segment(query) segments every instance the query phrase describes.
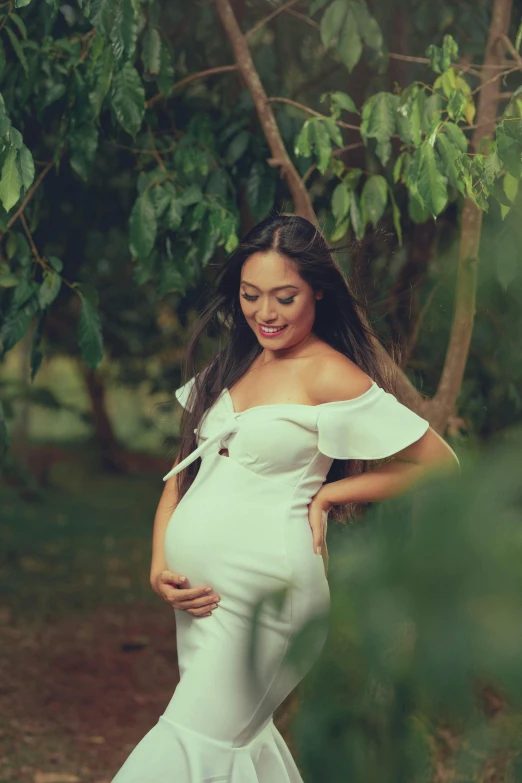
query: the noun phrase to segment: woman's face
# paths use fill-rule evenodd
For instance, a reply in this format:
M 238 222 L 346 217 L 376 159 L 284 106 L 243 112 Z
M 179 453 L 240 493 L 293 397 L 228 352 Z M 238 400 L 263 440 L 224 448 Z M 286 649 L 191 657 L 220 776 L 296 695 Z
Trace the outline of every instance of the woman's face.
M 302 342 L 310 333 L 314 324 L 316 296 L 321 299 L 322 293 L 315 295 L 311 286 L 300 277 L 293 261 L 282 256 L 275 251 L 253 253 L 243 264 L 240 282 L 240 300 L 243 313 L 248 323 L 262 346 L 268 350 L 285 349 Z M 262 326 L 268 327 L 265 331 Z

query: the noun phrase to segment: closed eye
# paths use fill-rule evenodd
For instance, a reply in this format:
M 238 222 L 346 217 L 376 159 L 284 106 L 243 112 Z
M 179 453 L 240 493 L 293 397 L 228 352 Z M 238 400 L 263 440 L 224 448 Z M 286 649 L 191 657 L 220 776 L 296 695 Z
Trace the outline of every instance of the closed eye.
M 282 304 L 288 304 L 288 305 L 294 302 L 295 298 L 296 297 L 292 297 L 285 299 L 281 299 L 277 297 L 276 297 L 278 302 Z M 258 297 L 256 296 L 252 296 L 245 293 L 241 295 L 248 301 L 256 301 Z

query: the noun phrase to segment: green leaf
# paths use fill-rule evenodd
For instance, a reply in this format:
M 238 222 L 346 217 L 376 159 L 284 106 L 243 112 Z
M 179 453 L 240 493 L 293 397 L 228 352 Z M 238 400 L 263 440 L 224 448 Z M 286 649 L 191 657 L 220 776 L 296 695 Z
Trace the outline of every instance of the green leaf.
M 408 214 L 410 218 L 414 223 L 419 224 L 425 223 L 431 217 L 430 213 L 413 193 L 410 192 L 408 204 Z
M 27 40 L 28 37 L 27 30 L 25 23 L 21 17 L 17 14 L 11 11 L 9 18 L 17 27 L 23 39 Z
M 417 147 L 421 141 L 421 119 L 424 111 L 424 107 L 426 98 L 424 90 L 420 90 L 417 84 L 413 84 L 406 88 L 400 97 L 397 108 L 396 117 L 398 130 L 401 140 L 407 144 L 412 144 Z
M 356 237 L 359 241 L 363 238 L 365 231 L 365 226 L 363 222 L 359 199 L 356 192 L 353 189 L 350 193 L 350 215 L 351 223 Z
M 10 273 L 0 274 L 0 288 L 9 288 L 16 287 L 20 283 L 20 279 L 17 275 Z
M 430 44 L 426 51 L 426 56 L 430 61 L 430 66 L 433 71 L 437 73 L 442 73 L 441 63 L 441 59 L 442 53 L 440 48 L 434 44 Z
M 340 109 L 352 113 L 359 113 L 353 100 L 350 96 L 343 92 L 339 91 L 333 91 L 330 95 L 331 102 Z
M 4 459 L 10 444 L 10 437 L 6 421 L 4 409 L 0 400 L 0 463 L 2 463 Z
M 29 76 L 29 70 L 28 63 L 21 45 L 17 37 L 7 24 L 4 28 L 8 36 L 14 51 L 18 58 L 24 70 L 27 77 Z
M 231 166 L 235 164 L 245 153 L 250 140 L 250 133 L 244 129 L 233 138 L 228 148 L 225 158 L 228 165 Z
M 144 67 L 146 73 L 157 75 L 160 71 L 161 45 L 161 38 L 159 32 L 155 27 L 149 26 L 146 31 L 143 39 L 142 48 L 142 59 Z
M 70 164 L 72 169 L 86 182 L 89 178 L 96 155 L 98 144 L 99 133 L 97 128 L 91 123 L 86 123 L 77 128 L 69 134 L 68 140 L 70 152 Z
M 384 177 L 380 175 L 373 175 L 367 179 L 363 187 L 361 198 L 362 208 L 375 227 L 384 213 L 386 207 L 388 195 L 388 185 Z
M 502 167 L 501 162 L 496 151 L 496 144 L 492 142 L 493 147 L 490 151 L 484 162 L 484 175 L 486 184 L 490 187 L 500 175 Z
M 311 124 L 313 144 L 317 160 L 317 167 L 321 174 L 324 174 L 328 166 L 332 151 L 328 132 L 323 122 L 315 119 Z
M 56 298 L 61 288 L 62 280 L 59 274 L 53 271 L 45 270 L 43 280 L 38 292 L 38 299 L 40 307 L 42 310 L 49 306 Z
M 468 142 L 466 137 L 463 131 L 455 124 L 447 120 L 444 125 L 444 131 L 447 135 L 453 145 L 459 148 L 461 152 L 466 152 L 468 147 Z
M 312 4 L 311 4 L 309 12 L 310 16 L 312 16 L 319 10 L 325 6 L 329 0 L 313 0 Z
M 183 206 L 177 197 L 171 194 L 170 202 L 165 214 L 165 221 L 168 228 L 174 231 L 178 230 L 182 222 L 183 214 Z
M 0 331 L 0 355 L 4 355 L 22 339 L 27 332 L 33 317 L 38 310 L 38 305 L 36 297 L 32 296 L 21 308 L 9 314 L 3 321 Z
M 112 86 L 112 104 L 116 117 L 122 128 L 135 138 L 136 134 L 141 126 L 145 110 L 145 93 L 139 74 L 130 62 L 126 62 L 120 71 L 114 75 Z
M 21 278 L 18 285 L 14 291 L 11 303 L 11 307 L 14 311 L 20 308 L 28 302 L 31 297 L 39 291 L 39 284 L 35 281 L 29 278 Z M 36 296 L 33 300 L 37 302 Z
M 437 158 L 437 154 L 432 146 L 425 141 L 419 148 L 419 158 L 417 188 L 420 196 L 425 207 L 432 215 L 436 216 L 440 214 L 446 206 L 448 197 L 447 190 L 446 181 L 440 170 Z
M 48 259 L 49 264 L 52 266 L 55 271 L 60 272 L 63 270 L 63 264 L 61 260 L 57 257 L 53 256 L 49 256 Z
M 167 189 L 159 185 L 153 185 L 148 192 L 154 207 L 156 219 L 159 221 L 169 206 L 171 199 L 171 195 Z
M 401 222 L 401 214 L 393 194 L 391 187 L 388 188 L 392 209 L 393 221 L 398 240 L 399 246 L 402 247 L 403 241 Z
M 497 125 L 496 132 L 497 150 L 504 166 L 509 173 L 516 178 L 520 178 L 522 174 L 522 120 L 503 120 Z
M 432 44 L 427 48 L 426 55 L 430 60 L 431 67 L 437 74 L 448 70 L 451 66 L 452 60 L 457 58 L 458 54 L 458 46 L 457 44 L 451 35 L 444 35 L 443 44 L 442 48 Z
M 393 170 L 393 180 L 395 184 L 401 179 L 402 175 L 403 164 L 408 153 L 403 151 L 398 157 L 394 165 Z
M 123 44 L 123 54 L 127 59 L 131 59 L 135 53 L 138 34 L 138 15 L 139 7 L 135 0 L 122 0 L 122 12 L 121 37 Z
M 346 14 L 346 0 L 334 0 L 329 6 L 321 19 L 320 28 L 320 34 L 322 45 L 327 49 L 334 37 L 340 35 L 342 27 Z
M 450 68 L 452 60 L 458 59 L 458 44 L 450 34 L 446 34 L 443 39 L 441 63 L 442 70 L 445 71 Z
M 347 171 L 343 178 L 344 184 L 350 189 L 355 189 L 359 182 L 360 178 L 362 174 L 362 170 L 358 168 L 354 168 Z
M 16 164 L 17 152 L 13 147 L 8 152 L 2 168 L 0 183 L 0 201 L 7 212 L 16 204 L 20 197 L 21 183 L 20 175 Z
M 461 89 L 454 89 L 452 92 L 447 105 L 447 111 L 450 117 L 457 122 L 462 118 L 467 104 L 467 99 Z
M 356 18 L 351 8 L 348 6 L 337 45 L 337 50 L 340 58 L 351 74 L 355 66 L 359 62 L 362 52 L 362 40 L 359 34 Z
M 461 151 L 453 145 L 444 133 L 439 133 L 436 138 L 437 151 L 442 161 L 444 170 L 448 178 L 448 181 L 464 195 L 465 190 L 464 185 L 460 176 L 460 171 L 456 164 L 456 159 L 461 155 Z
M 515 48 L 517 52 L 519 52 L 521 43 L 522 41 L 522 20 L 521 22 L 518 29 L 515 40 Z
M 311 157 L 312 153 L 312 143 L 313 139 L 312 134 L 312 124 L 311 120 L 306 120 L 294 143 L 294 153 L 296 156 Z
M 340 147 L 343 145 L 343 140 L 340 128 L 332 118 L 327 118 L 321 121 L 324 125 L 330 137 L 335 144 Z
M 172 91 L 172 86 L 174 82 L 174 68 L 173 68 L 171 56 L 165 45 L 162 45 L 160 59 L 160 71 L 156 80 L 158 88 L 165 97 L 169 97 Z
M 43 335 L 43 328 L 46 317 L 46 312 L 42 312 L 39 317 L 32 336 L 32 340 L 30 356 L 30 368 L 31 370 L 30 379 L 32 383 L 41 365 L 43 354 L 40 347 Z
M 255 221 L 259 222 L 267 216 L 274 205 L 274 201 L 276 188 L 276 181 L 273 174 L 263 162 L 257 159 L 251 166 L 245 185 L 247 202 L 251 213 Z M 222 184 L 221 186 L 224 190 L 223 197 L 226 197 L 226 179 L 222 171 Z M 221 171 L 216 169 L 215 173 Z
M 28 6 L 30 4 L 31 0 L 15 0 L 15 6 L 16 8 L 20 8 Z
M 117 4 L 114 3 L 114 0 L 92 0 L 90 22 L 105 38 L 109 39 L 113 26 Z
M 34 162 L 32 155 L 28 148 L 24 144 L 19 152 L 19 159 L 22 183 L 25 190 L 28 190 L 34 180 L 35 169 Z
M 89 101 L 91 106 L 93 119 L 97 119 L 100 114 L 103 102 L 110 88 L 113 74 L 113 66 L 114 60 L 112 47 L 105 46 L 95 65 L 93 75 L 93 87 L 89 94 Z
M 333 242 L 339 241 L 341 239 L 345 236 L 349 228 L 350 224 L 350 219 L 348 215 L 347 217 L 338 224 L 334 229 L 330 236 L 330 241 Z
M 130 219 L 130 252 L 134 258 L 145 259 L 150 253 L 156 241 L 157 229 L 157 223 L 155 210 L 148 191 L 145 191 L 136 201 L 131 212 Z
M 350 189 L 342 182 L 335 187 L 332 196 L 332 211 L 337 223 L 345 218 L 348 214 L 350 207 Z
M 91 298 L 88 298 L 85 292 L 85 283 L 81 287 L 77 285 L 81 303 L 78 322 L 78 342 L 83 358 L 89 368 L 96 369 L 100 363 L 103 357 L 103 340 L 100 319 L 96 307 Z
M 396 131 L 396 113 L 399 97 L 382 91 L 370 97 L 365 103 L 362 110 L 361 136 L 366 145 L 368 138 L 375 138 L 377 142 L 376 152 L 383 165 L 387 163 L 391 154 L 391 147 L 390 138 Z
M 510 202 L 514 203 L 517 196 L 519 185 L 520 180 L 515 178 L 508 171 L 503 178 L 503 190 Z
M 365 0 L 355 0 L 352 6 L 359 34 L 367 48 L 367 58 L 372 66 L 379 66 L 381 61 L 383 65 L 387 63 L 387 53 L 385 49 L 383 37 L 381 29 L 378 23 L 369 11 Z
M 138 34 L 138 25 L 137 21 L 138 11 L 138 7 L 133 0 L 118 0 L 115 6 L 115 13 L 111 28 L 110 38 L 112 43 L 112 50 L 117 61 L 123 58 L 127 60 L 131 59 L 135 53 Z M 108 20 L 110 23 L 110 16 Z

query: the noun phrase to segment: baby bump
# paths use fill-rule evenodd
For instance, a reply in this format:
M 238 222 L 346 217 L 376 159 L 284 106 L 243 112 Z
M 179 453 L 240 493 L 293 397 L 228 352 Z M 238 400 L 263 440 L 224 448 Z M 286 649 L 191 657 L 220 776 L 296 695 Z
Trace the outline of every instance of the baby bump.
M 232 593 L 243 596 L 250 601 L 258 599 L 260 594 L 277 590 L 288 584 L 290 574 L 286 548 L 285 528 L 294 488 L 262 477 L 239 465 L 230 457 L 216 454 L 207 456 L 202 460 L 198 474 L 188 492 L 181 498 L 168 523 L 165 538 L 165 555 L 169 569 L 188 578 L 192 587 L 210 584 L 221 596 Z

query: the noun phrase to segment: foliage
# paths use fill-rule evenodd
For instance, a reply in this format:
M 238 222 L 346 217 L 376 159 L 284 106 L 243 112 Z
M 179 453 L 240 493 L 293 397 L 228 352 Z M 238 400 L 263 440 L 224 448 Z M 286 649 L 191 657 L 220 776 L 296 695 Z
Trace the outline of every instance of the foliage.
M 32 379 L 40 366 L 49 313 L 63 319 L 76 318 L 76 342 L 88 367 L 96 368 L 104 355 L 127 343 L 126 350 L 137 351 L 135 337 L 124 340 L 138 299 L 142 300 L 154 347 L 161 335 L 151 313 L 158 300 L 174 296 L 177 303 L 197 290 L 212 259 L 232 251 L 237 245 L 242 194 L 253 220 L 261 220 L 287 195 L 276 170 L 266 164 L 267 144 L 261 129 L 252 130 L 253 102 L 248 90 L 230 91 L 226 74 L 215 89 L 196 80 L 182 91 L 173 86 L 202 67 L 196 47 L 209 62 L 222 62 L 222 40 L 215 34 L 216 14 L 213 6 L 142 0 L 82 0 L 75 6 L 30 1 L 4 7 L 0 31 L 0 228 L 3 253 L 0 263 L 0 357 L 5 356 L 36 321 L 30 354 Z M 333 61 L 348 73 L 367 68 L 368 93 L 361 101 L 339 88 L 319 93 L 319 102 L 330 101 L 327 116 L 305 106 L 277 111 L 278 128 L 300 174 L 317 169 L 327 236 L 334 242 L 350 231 L 358 238 L 389 215 L 400 243 L 405 223 L 425 221 L 467 196 L 485 211 L 492 200 L 500 203 L 504 217 L 515 202 L 521 170 L 522 101 L 516 89 L 493 138 L 476 154 L 470 154 L 468 128 L 475 116 L 475 97 L 453 36 L 446 34 L 439 45 L 426 40 L 427 58 L 437 76 L 432 85 L 416 78 L 406 88 L 389 92 L 382 88 L 391 62 L 381 23 L 364 0 L 312 0 L 309 15 L 318 22 L 315 38 L 289 37 L 305 67 L 312 69 Z M 249 40 L 257 69 L 267 88 L 286 94 L 288 86 L 275 80 L 272 49 L 261 31 Z M 354 133 L 364 146 L 366 162 L 351 168 L 342 162 L 339 154 Z M 86 241 L 78 243 L 79 214 L 64 222 L 59 213 L 82 201 L 94 225 L 82 225 Z M 415 7 L 412 18 L 433 39 L 435 30 L 424 19 L 427 10 Z M 186 26 L 196 31 L 197 47 L 178 32 Z M 119 262 L 99 257 L 112 244 Z M 305 45 L 315 47 L 311 62 L 306 61 Z M 61 235 L 77 245 L 68 251 Z M 132 274 L 122 265 L 132 258 Z M 303 124 L 302 111 L 312 114 Z
M 522 511 L 518 467 L 522 446 L 520 431 L 511 444 L 497 444 L 487 456 L 468 464 L 460 477 L 431 478 L 410 492 L 379 505 L 332 545 L 328 577 L 333 601 L 326 646 L 318 662 L 304 684 L 307 689 L 292 729 L 306 780 L 393 782 L 435 780 L 440 772 L 469 783 L 486 779 L 488 769 L 504 780 L 517 780 L 522 734 L 522 680 L 519 662 L 522 655 L 522 591 L 520 561 Z M 298 668 L 326 619 L 319 617 L 307 622 L 292 641 L 283 665 Z

